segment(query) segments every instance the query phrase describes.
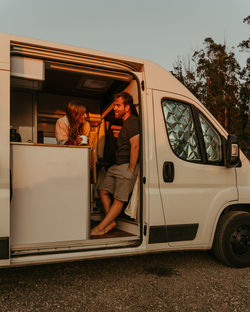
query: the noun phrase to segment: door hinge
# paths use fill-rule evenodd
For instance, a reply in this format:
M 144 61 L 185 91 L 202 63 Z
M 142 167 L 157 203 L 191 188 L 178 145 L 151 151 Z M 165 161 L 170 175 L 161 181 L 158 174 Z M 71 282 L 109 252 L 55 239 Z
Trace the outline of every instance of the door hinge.
M 147 225 L 145 223 L 143 231 L 144 236 L 146 236 L 147 232 Z
M 141 88 L 144 92 L 145 87 L 144 84 L 144 80 L 142 80 L 141 83 Z
M 146 179 L 145 175 L 142 179 L 142 183 L 145 184 L 146 184 Z

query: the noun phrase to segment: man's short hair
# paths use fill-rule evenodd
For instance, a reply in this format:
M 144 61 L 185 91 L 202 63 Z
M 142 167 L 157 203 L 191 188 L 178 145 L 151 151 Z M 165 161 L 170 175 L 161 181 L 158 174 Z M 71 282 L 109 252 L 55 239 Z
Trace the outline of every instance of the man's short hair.
M 125 92 L 121 92 L 116 94 L 115 94 L 113 98 L 115 101 L 118 98 L 122 97 L 124 101 L 124 105 L 128 105 L 130 106 L 130 110 L 132 109 L 133 103 L 133 99 L 131 95 L 129 93 Z

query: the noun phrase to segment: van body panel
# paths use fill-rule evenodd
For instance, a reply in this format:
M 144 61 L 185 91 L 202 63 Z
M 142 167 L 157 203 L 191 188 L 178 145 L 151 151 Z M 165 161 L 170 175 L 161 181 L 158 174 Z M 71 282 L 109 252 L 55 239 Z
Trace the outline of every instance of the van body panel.
M 10 173 L 9 168 L 9 99 L 10 95 L 9 90 L 10 90 L 9 83 L 9 72 L 0 70 L 0 82 L 1 80 L 0 89 L 0 104 L 1 102 L 0 111 L 0 123 L 1 127 L 0 136 L 0 155 L 1 162 L 0 186 L 0 208 L 1 212 L 0 225 L 0 236 L 9 236 L 9 201 L 10 203 L 9 184 Z
M 0 143 L 0 266 L 17 266 L 88 259 L 139 254 L 169 250 L 204 249 L 211 248 L 217 223 L 222 213 L 228 206 L 241 203 L 250 205 L 250 163 L 241 152 L 242 168 L 227 168 L 221 164 L 198 163 L 181 159 L 174 152 L 169 139 L 161 103 L 163 98 L 179 101 L 198 109 L 221 136 L 227 139 L 227 132 L 204 106 L 197 100 L 193 94 L 174 77 L 162 67 L 149 61 L 120 55 L 10 35 L 0 34 Z M 121 90 L 131 92 L 141 123 L 141 158 L 140 200 L 141 208 L 136 221 L 132 226 L 136 226 L 136 236 L 125 239 L 117 237 L 112 241 L 104 240 L 100 243 L 85 238 L 77 245 L 78 236 L 71 241 L 63 237 L 59 243 L 53 239 L 47 247 L 28 241 L 31 245 L 26 244 L 26 238 L 13 247 L 10 260 L 10 245 L 12 246 L 10 230 L 10 142 L 9 131 L 11 113 L 15 128 L 19 126 L 18 122 L 22 119 L 22 138 L 36 143 L 38 136 L 38 114 L 42 118 L 51 118 L 53 112 L 60 107 L 55 118 L 60 118 L 63 111 L 63 105 L 75 94 L 71 89 L 67 95 L 60 85 L 58 89 L 42 89 L 46 80 L 43 75 L 22 75 L 12 79 L 11 84 L 12 95 L 11 101 L 17 103 L 16 107 L 10 112 L 10 70 L 11 56 L 39 60 L 42 70 L 51 70 L 50 64 L 65 67 L 59 68 L 56 76 L 51 76 L 51 85 L 54 77 L 61 79 L 61 72 L 64 72 L 63 78 L 67 82 L 73 72 L 90 77 L 97 81 L 99 77 L 117 82 Z M 93 104 L 93 114 L 100 115 L 112 110 L 112 90 L 103 96 L 107 102 L 102 103 L 103 97 L 87 98 L 92 93 L 83 93 L 89 105 Z M 161 236 L 158 242 L 150 242 L 150 228 L 162 231 L 171 229 L 164 240 Z M 165 162 L 171 163 L 174 170 L 172 182 L 164 182 L 163 167 Z M 186 236 L 189 240 L 180 241 L 185 230 L 190 231 Z M 26 85 L 12 84 L 15 78 Z M 44 107 L 46 112 L 39 111 L 38 102 Z M 102 129 L 102 139 L 106 136 L 103 122 Z M 92 160 L 96 161 L 97 157 L 92 155 Z M 25 123 L 33 125 L 27 128 Z M 74 97 L 82 97 L 78 93 Z M 26 103 L 26 109 L 22 106 Z M 95 122 L 99 122 L 100 116 Z M 67 180 L 67 174 L 63 177 Z
M 1 44 L 0 55 L 0 70 L 5 70 L 9 71 L 10 69 L 10 40 L 8 35 L 0 33 L 0 40 Z
M 33 55 L 38 57 L 42 55 L 43 53 L 49 58 L 53 57 L 53 54 L 57 54 L 58 61 L 61 58 L 65 60 L 67 59 L 72 61 L 73 60 L 77 61 L 77 57 L 84 57 L 94 64 L 95 62 L 105 66 L 105 63 L 109 62 L 109 63 L 117 66 L 121 65 L 126 66 L 132 68 L 136 71 L 142 71 L 144 61 L 138 58 L 129 57 L 111 53 L 95 50 L 66 45 L 40 40 L 11 35 L 10 36 L 10 40 L 13 46 L 12 52 L 15 53 L 27 55 L 33 51 L 34 51 Z M 78 60 L 80 63 L 80 58 Z
M 90 208 L 89 199 L 90 192 L 89 173 L 89 148 L 85 147 L 76 148 L 35 145 L 33 144 L 11 143 L 11 166 L 13 181 L 13 196 L 11 204 L 11 247 L 24 244 L 29 244 L 79 240 L 84 240 L 88 239 L 89 233 L 89 212 Z
M 156 225 L 166 224 L 166 225 L 189 224 L 199 224 L 197 235 L 193 242 L 194 244 L 205 243 L 209 241 L 211 233 L 211 222 L 210 225 L 210 231 L 205 230 L 208 223 L 214 219 L 218 212 L 225 203 L 238 200 L 238 194 L 236 186 L 236 177 L 235 168 L 227 168 L 223 166 L 196 163 L 184 160 L 175 155 L 171 147 L 168 137 L 161 105 L 162 99 L 172 97 L 168 92 L 154 91 L 154 109 L 156 148 L 160 190 L 164 215 L 164 219 L 159 218 Z M 163 165 L 165 161 L 172 162 L 175 169 L 174 181 L 171 183 L 165 183 L 162 176 Z M 181 100 L 180 96 L 176 95 L 175 100 Z M 172 245 L 181 243 L 169 243 Z M 190 241 L 188 245 L 193 245 Z
M 11 259 L 11 266 L 16 266 L 31 265 L 40 264 L 53 263 L 73 261 L 78 261 L 92 259 L 104 258 L 124 256 L 132 256 L 141 254 L 145 254 L 147 251 L 146 247 L 143 244 L 138 247 L 132 248 L 128 248 L 108 249 L 98 250 L 79 252 L 74 252 L 57 254 L 43 255 L 34 255 L 23 257 L 16 257 Z
M 156 154 L 155 143 L 154 118 L 153 109 L 153 94 L 151 89 L 146 89 L 146 104 L 143 108 L 145 124 L 145 129 L 143 129 L 144 137 L 145 141 L 144 148 L 144 161 L 145 165 L 144 175 L 146 179 L 146 197 L 147 217 L 146 219 L 149 226 L 155 225 L 159 225 L 159 220 L 163 220 L 164 218 L 161 201 L 160 191 L 159 188 L 158 171 Z
M 172 75 L 162 67 L 152 62 L 148 61 L 146 61 L 144 67 L 145 67 L 146 83 L 146 87 L 152 89 L 165 91 L 170 92 L 174 94 L 179 94 L 186 97 L 187 99 L 192 100 L 195 102 L 199 102 L 198 101 L 192 93 L 179 81 Z
M 237 167 L 236 169 L 237 179 L 237 186 L 239 194 L 239 203 L 249 204 L 248 205 L 248 209 L 250 212 L 250 204 L 249 200 L 250 194 L 250 162 L 242 152 L 241 151 L 240 156 L 242 164 L 241 167 Z
M 1 49 L 0 56 L 2 57 L 0 60 L 0 104 L 1 102 L 0 109 L 0 169 L 0 236 L 6 243 L 6 238 L 9 245 L 10 229 L 10 173 L 9 156 L 10 158 L 9 149 L 9 130 L 10 126 L 9 122 L 10 118 L 10 78 L 9 80 L 10 75 L 9 71 L 10 65 L 8 60 L 11 58 L 6 59 L 9 54 L 9 46 L 8 41 L 5 36 L 3 39 L 3 45 L 1 45 Z M 0 264 L 2 263 L 8 263 L 8 260 L 0 260 Z M 6 258 L 6 255 L 3 255 L 3 258 Z

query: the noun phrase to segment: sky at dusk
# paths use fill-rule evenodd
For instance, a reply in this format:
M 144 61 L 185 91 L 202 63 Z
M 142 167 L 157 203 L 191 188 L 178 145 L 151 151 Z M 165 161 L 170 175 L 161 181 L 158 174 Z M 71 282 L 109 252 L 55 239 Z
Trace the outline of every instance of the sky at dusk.
M 0 32 L 50 41 L 136 57 L 144 58 L 156 62 L 170 71 L 178 56 L 183 57 L 191 56 L 194 50 L 202 48 L 203 40 L 207 37 L 211 37 L 218 43 L 227 43 L 228 47 L 234 46 L 238 61 L 243 66 L 247 55 L 239 52 L 237 46 L 239 42 L 249 37 L 250 27 L 243 23 L 243 19 L 250 14 L 250 0 L 244 0 L 142 0 L 88 0 L 0 0 Z

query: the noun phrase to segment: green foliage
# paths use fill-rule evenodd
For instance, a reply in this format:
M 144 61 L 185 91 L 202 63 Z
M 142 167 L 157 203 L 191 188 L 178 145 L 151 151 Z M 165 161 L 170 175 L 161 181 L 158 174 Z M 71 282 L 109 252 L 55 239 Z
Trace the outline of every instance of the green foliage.
M 248 50 L 249 52 L 250 48 L 250 38 L 246 39 L 248 40 L 244 40 L 237 46 L 240 47 L 244 52 L 244 50 Z M 249 26 L 250 24 L 250 15 L 246 17 L 243 21 L 243 22 L 248 24 Z
M 236 59 L 235 54 L 233 49 L 228 50 L 225 44 L 216 44 L 212 38 L 206 38 L 204 41 L 204 47 L 200 50 L 195 51 L 192 56 L 191 60 L 186 61 L 183 59 L 179 58 L 174 66 L 173 74 L 200 100 L 225 128 L 229 133 L 233 133 L 237 135 L 239 139 L 241 147 L 250 159 L 250 123 L 249 112 L 250 76 L 250 59 L 249 57 L 244 68 L 241 68 Z M 243 52 L 250 50 L 250 39 L 241 42 L 239 46 Z M 243 21 L 250 25 L 250 15 Z

